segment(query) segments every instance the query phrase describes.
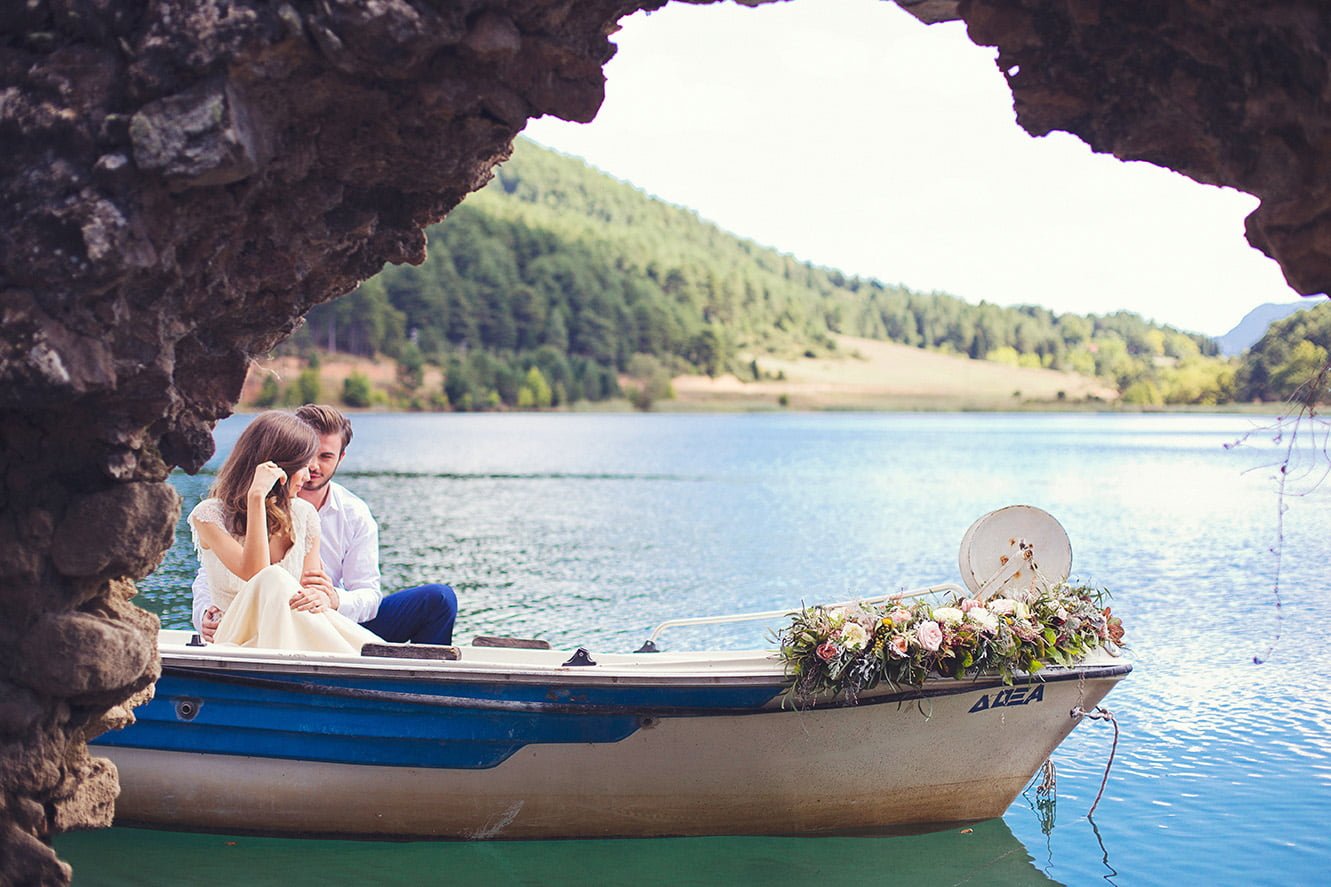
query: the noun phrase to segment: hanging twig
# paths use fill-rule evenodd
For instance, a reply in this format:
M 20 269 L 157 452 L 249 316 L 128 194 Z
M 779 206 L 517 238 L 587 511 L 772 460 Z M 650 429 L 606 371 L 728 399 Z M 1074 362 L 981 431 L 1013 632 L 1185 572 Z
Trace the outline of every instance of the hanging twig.
M 1272 590 L 1276 613 L 1276 631 L 1264 653 L 1252 656 L 1254 664 L 1261 664 L 1271 657 L 1282 636 L 1283 618 L 1280 584 L 1284 545 L 1284 516 L 1289 507 L 1286 498 L 1307 496 L 1319 487 L 1331 471 L 1331 423 L 1321 417 L 1318 410 L 1328 392 L 1328 379 L 1331 375 L 1330 360 L 1292 394 L 1284 412 L 1270 425 L 1258 428 L 1225 445 L 1226 449 L 1246 445 L 1255 434 L 1271 434 L 1272 443 L 1283 446 L 1282 455 L 1278 461 L 1254 468 L 1275 467 L 1277 509 L 1276 542 L 1268 549 L 1274 560 Z M 1292 492 L 1289 485 L 1292 478 L 1300 486 Z M 1306 445 L 1306 452 L 1300 449 L 1300 444 Z

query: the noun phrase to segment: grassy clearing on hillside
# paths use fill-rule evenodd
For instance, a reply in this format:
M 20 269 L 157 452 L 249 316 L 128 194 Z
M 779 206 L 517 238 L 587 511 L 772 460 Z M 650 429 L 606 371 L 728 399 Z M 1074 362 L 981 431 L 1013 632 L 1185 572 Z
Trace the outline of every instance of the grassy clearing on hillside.
M 886 342 L 846 336 L 837 337 L 839 357 L 784 359 L 764 356 L 756 359 L 764 381 L 743 382 L 731 374 L 714 379 L 703 376 L 683 376 L 674 381 L 677 407 L 749 409 L 778 404 L 783 395 L 789 407 L 799 409 L 937 409 L 1021 409 L 1036 406 L 1077 404 L 1103 406 L 1117 402 L 1118 392 L 1102 382 L 1076 374 L 1043 369 L 1018 368 L 987 361 L 977 361 Z

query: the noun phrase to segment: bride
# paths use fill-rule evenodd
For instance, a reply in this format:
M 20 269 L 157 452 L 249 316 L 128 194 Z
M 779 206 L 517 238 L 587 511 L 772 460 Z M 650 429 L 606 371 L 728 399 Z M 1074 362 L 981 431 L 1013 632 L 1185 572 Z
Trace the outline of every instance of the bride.
M 224 611 L 214 642 L 255 647 L 358 653 L 363 643 L 381 642 L 376 635 L 332 609 L 329 595 L 317 587 L 300 587 L 299 578 L 304 571 L 319 569 L 319 517 L 313 506 L 296 495 L 309 479 L 309 466 L 320 442 L 316 432 L 292 414 L 272 410 L 260 414 L 243 430 L 206 498 L 188 516 L 196 547 L 214 593 L 214 605 Z

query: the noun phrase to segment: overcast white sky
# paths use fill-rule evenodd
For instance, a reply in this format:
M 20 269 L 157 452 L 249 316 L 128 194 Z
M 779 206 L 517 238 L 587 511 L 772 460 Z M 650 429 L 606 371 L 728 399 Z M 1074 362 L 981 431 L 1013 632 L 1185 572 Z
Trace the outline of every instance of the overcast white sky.
M 1274 263 L 1246 243 L 1242 221 L 1258 202 L 1245 193 L 1202 186 L 1168 170 L 1096 154 L 1070 134 L 1033 139 L 1016 125 L 1010 93 L 994 62 L 995 51 L 970 44 L 959 22 L 927 27 L 882 0 L 798 0 L 759 7 L 674 5 L 628 18 L 614 39 L 621 49 L 607 68 L 607 99 L 595 122 L 583 126 L 547 118 L 530 123 L 525 134 L 673 203 L 690 207 L 727 230 L 812 262 L 924 291 L 943 290 L 973 302 L 1036 303 L 1061 311 L 1102 313 L 1124 308 L 1185 329 L 1221 335 L 1257 304 L 1298 300 Z

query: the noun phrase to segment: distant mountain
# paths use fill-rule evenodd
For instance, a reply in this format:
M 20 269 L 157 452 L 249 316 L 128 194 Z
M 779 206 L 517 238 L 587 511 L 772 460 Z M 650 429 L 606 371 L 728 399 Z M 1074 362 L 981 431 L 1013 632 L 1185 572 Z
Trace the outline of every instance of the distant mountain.
M 1233 329 L 1216 339 L 1221 354 L 1227 356 L 1237 356 L 1252 346 L 1263 336 L 1270 325 L 1289 316 L 1297 311 L 1311 307 L 1321 300 L 1304 299 L 1298 302 L 1280 303 L 1265 303 L 1255 308 L 1245 315 Z

